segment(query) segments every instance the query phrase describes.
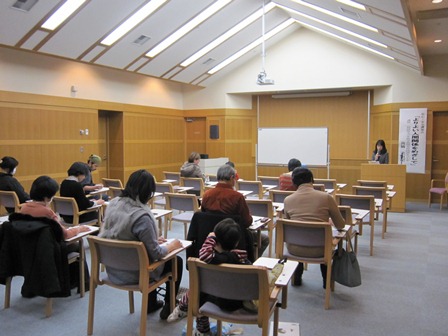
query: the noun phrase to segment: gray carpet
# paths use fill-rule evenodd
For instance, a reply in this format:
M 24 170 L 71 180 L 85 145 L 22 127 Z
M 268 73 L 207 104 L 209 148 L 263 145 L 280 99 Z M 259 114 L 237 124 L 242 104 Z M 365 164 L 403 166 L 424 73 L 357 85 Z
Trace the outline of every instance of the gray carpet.
M 370 336 L 392 335 L 415 336 L 437 336 L 448 335 L 448 324 L 446 317 L 448 306 L 448 210 L 439 211 L 435 204 L 431 210 L 424 203 L 408 203 L 406 214 L 389 213 L 387 239 L 381 240 L 381 222 L 376 222 L 373 258 L 369 256 L 369 230 L 365 230 L 363 236 L 359 238 L 358 260 L 361 267 L 363 284 L 356 288 L 349 288 L 336 284 L 336 288 L 331 297 L 331 309 L 323 310 L 324 296 L 319 267 L 311 264 L 303 277 L 303 285 L 299 287 L 289 287 L 288 309 L 280 311 L 280 321 L 299 322 L 302 336 L 340 335 L 349 336 Z M 21 335 L 86 335 L 87 321 L 88 295 L 81 299 L 74 290 L 70 298 L 55 299 L 53 305 L 53 316 L 45 319 L 44 310 L 45 300 L 41 298 L 25 299 L 20 296 L 21 278 L 14 278 L 10 309 L 0 309 L 0 335 L 8 336 Z M 138 335 L 140 294 L 136 294 L 136 314 L 130 315 L 128 311 L 127 293 L 106 287 L 100 287 L 97 292 L 94 331 L 94 335 Z M 171 324 L 159 320 L 158 313 L 148 315 L 148 335 L 180 335 L 186 320 Z M 244 329 L 244 335 L 261 335 L 257 326 L 238 326 Z M 183 236 L 183 225 L 174 225 L 169 237 Z M 188 272 L 184 272 L 182 287 L 188 287 Z M 4 287 L 0 285 L 0 304 L 4 299 Z

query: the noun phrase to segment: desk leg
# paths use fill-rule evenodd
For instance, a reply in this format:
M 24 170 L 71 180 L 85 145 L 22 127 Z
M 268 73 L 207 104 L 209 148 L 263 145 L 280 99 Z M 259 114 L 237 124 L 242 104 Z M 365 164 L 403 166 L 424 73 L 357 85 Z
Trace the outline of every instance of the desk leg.
M 82 237 L 79 241 L 79 252 L 80 256 L 79 259 L 79 263 L 80 285 L 79 283 L 80 289 L 80 297 L 84 297 L 85 291 L 85 268 L 84 270 L 85 257 L 84 244 L 83 239 Z

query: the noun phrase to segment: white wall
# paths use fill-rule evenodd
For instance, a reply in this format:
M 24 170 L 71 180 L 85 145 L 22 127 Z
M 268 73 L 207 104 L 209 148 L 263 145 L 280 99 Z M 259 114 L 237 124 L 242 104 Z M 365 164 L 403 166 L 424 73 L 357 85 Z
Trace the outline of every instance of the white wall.
M 244 94 L 258 92 L 329 89 L 336 88 L 375 88 L 374 104 L 435 101 L 446 101 L 448 89 L 448 76 L 440 77 L 424 77 L 418 72 L 395 62 L 382 57 L 302 28 L 297 30 L 275 45 L 267 50 L 265 69 L 269 78 L 275 79 L 275 85 L 263 86 L 256 85 L 256 77 L 260 70 L 260 59 L 254 58 L 242 66 L 236 69 L 229 75 L 201 90 L 186 92 L 184 105 L 185 109 L 212 107 L 238 107 L 231 105 L 236 100 L 226 100 L 226 93 Z M 440 61 L 440 71 L 433 69 L 432 73 L 448 72 Z M 238 103 L 243 107 L 250 101 L 249 97 L 245 101 L 240 99 Z
M 182 85 L 158 79 L 122 71 L 96 66 L 25 52 L 21 52 L 5 48 L 0 48 L 0 90 L 56 96 L 95 100 L 179 109 L 183 109 L 183 98 Z M 78 90 L 75 95 L 70 92 L 73 84 Z

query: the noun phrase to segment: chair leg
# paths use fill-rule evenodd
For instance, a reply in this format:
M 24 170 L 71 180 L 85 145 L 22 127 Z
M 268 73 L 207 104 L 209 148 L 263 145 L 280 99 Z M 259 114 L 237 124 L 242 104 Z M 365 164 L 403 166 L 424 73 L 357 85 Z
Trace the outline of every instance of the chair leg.
M 330 296 L 333 286 L 333 291 L 334 289 L 334 282 L 332 285 L 331 276 L 332 265 L 330 261 L 327 265 L 326 283 L 325 296 L 325 300 L 324 307 L 325 309 L 329 309 L 330 305 Z
M 47 318 L 51 316 L 52 312 L 52 298 L 47 298 L 46 302 L 46 306 L 45 310 L 46 316 Z
M 382 232 L 382 239 L 386 238 L 385 237 L 385 235 L 387 227 L 387 210 L 383 210 L 383 215 Z
M 11 289 L 11 285 L 12 277 L 8 277 L 7 279 L 6 277 L 5 290 L 4 307 L 4 309 L 10 308 L 10 301 Z
M 269 226 L 268 231 L 269 244 L 268 249 L 268 257 L 270 257 L 271 259 L 272 253 L 272 249 L 273 241 L 272 237 L 273 233 L 273 229 L 274 228 L 270 227 Z
M 194 317 L 192 313 L 192 310 L 189 305 L 188 311 L 187 322 L 187 328 L 186 335 L 188 336 L 192 336 L 193 332 L 193 321 Z
M 147 292 L 142 292 L 142 304 L 141 308 L 140 327 L 140 336 L 145 336 L 146 334 L 147 315 L 148 303 L 148 296 L 149 296 Z M 133 294 L 133 292 L 131 291 L 129 292 Z
M 217 320 L 217 336 L 222 336 L 222 322 L 221 320 Z
M 429 191 L 428 202 L 428 207 L 431 207 L 431 194 Z
M 275 307 L 274 314 L 273 329 L 272 334 L 273 336 L 277 336 L 278 335 L 279 317 L 279 308 L 277 307 Z M 269 331 L 269 320 L 268 322 L 268 326 L 267 330 Z
M 95 301 L 95 297 L 96 285 L 93 284 L 93 281 L 90 281 L 90 286 L 89 290 L 90 292 L 89 296 L 88 315 L 88 320 L 87 335 L 92 335 L 93 333 L 94 312 Z
M 135 312 L 134 303 L 134 298 L 133 291 L 128 291 L 129 304 L 129 308 L 130 314 L 133 314 Z
M 373 256 L 373 249 L 374 233 L 374 222 L 373 220 L 371 224 L 370 227 L 371 225 L 370 236 L 370 256 Z

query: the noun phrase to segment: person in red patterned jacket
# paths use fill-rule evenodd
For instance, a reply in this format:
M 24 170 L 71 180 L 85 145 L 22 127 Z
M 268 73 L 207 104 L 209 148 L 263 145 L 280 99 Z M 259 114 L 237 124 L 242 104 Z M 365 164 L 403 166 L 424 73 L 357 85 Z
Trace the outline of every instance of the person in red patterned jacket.
M 302 166 L 300 160 L 293 158 L 289 160 L 288 165 L 288 173 L 285 173 L 279 176 L 279 188 L 280 190 L 293 191 L 297 190 L 297 186 L 293 184 L 292 177 L 292 172 L 294 169 Z
M 207 263 L 212 264 L 230 263 L 235 264 L 251 264 L 247 257 L 247 251 L 234 248 L 238 245 L 241 234 L 240 226 L 230 217 L 221 221 L 215 226 L 214 231 L 210 233 L 204 242 L 199 252 L 199 259 Z M 173 322 L 181 319 L 187 316 L 189 295 L 188 290 L 180 300 L 179 304 L 173 311 L 166 321 Z M 196 323 L 197 334 L 203 334 L 207 335 L 210 329 L 209 320 L 207 316 L 197 318 Z M 223 306 L 231 310 L 241 308 L 241 301 L 218 300 L 217 304 Z

